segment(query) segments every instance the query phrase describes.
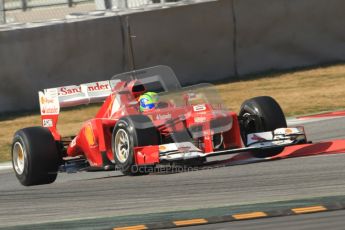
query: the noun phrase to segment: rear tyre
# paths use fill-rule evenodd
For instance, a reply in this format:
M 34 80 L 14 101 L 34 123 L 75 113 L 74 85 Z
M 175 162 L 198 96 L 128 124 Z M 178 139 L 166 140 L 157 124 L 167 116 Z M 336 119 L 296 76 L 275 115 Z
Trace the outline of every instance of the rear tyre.
M 57 145 L 51 133 L 47 128 L 39 127 L 31 127 L 22 129 L 16 132 L 13 139 L 12 150 L 12 164 L 17 178 L 22 185 L 27 186 L 46 184 L 50 184 L 56 180 L 59 163 L 61 159 L 60 159 Z
M 287 127 L 285 116 L 281 108 L 277 102 L 271 97 L 267 96 L 260 96 L 245 101 L 241 106 L 239 115 L 239 119 L 241 122 L 241 133 L 244 143 L 247 143 L 247 135 L 251 133 L 270 131 L 272 131 L 278 128 L 283 128 Z M 284 150 L 284 147 L 279 147 L 271 149 L 261 150 L 253 153 L 254 156 L 260 158 L 270 157 L 276 155 L 280 153 Z
M 120 119 L 119 120 L 116 125 L 113 132 L 112 144 L 112 148 L 116 165 L 120 168 L 121 172 L 126 175 L 142 175 L 147 174 L 152 171 L 152 167 L 148 166 L 138 166 L 135 164 L 134 153 L 134 147 L 140 146 L 155 145 L 159 145 L 159 135 L 157 130 L 154 126 L 150 118 L 146 116 L 142 115 L 130 115 L 132 116 L 127 116 Z

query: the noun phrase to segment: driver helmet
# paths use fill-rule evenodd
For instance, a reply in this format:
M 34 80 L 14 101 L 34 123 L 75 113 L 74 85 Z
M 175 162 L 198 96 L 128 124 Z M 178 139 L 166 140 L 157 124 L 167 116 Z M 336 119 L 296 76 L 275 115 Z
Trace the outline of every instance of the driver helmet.
M 138 102 L 139 100 L 139 109 L 141 112 L 153 110 L 155 107 L 158 101 L 158 97 L 157 93 L 153 92 L 147 92 L 145 93 L 139 97 Z

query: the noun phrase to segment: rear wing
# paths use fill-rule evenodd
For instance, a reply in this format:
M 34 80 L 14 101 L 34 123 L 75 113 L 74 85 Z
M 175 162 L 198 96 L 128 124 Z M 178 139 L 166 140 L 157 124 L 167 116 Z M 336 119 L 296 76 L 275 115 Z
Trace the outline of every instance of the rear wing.
M 105 100 L 111 93 L 114 86 L 121 80 L 112 80 L 108 81 L 101 81 L 76 85 L 64 86 L 55 88 L 45 89 L 43 91 L 39 91 L 39 99 L 41 115 L 58 115 L 61 109 L 59 108 L 76 106 L 85 104 L 101 102 Z
M 117 79 L 118 80 L 101 81 L 77 85 L 64 86 L 55 88 L 45 89 L 43 91 L 39 91 L 39 98 L 42 126 L 50 130 L 55 140 L 61 140 L 61 136 L 57 130 L 57 124 L 60 111 L 60 108 L 69 107 L 92 103 L 102 102 L 112 93 L 112 89 L 121 81 Z

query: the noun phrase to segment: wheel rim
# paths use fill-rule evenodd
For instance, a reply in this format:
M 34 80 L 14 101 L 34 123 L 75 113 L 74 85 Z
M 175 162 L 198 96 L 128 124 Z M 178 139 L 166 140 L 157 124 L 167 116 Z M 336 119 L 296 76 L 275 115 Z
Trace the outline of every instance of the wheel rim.
M 13 164 L 14 168 L 17 173 L 17 174 L 21 175 L 24 171 L 25 166 L 26 154 L 25 150 L 20 142 L 16 142 L 14 145 L 13 150 Z
M 126 162 L 129 156 L 129 139 L 127 134 L 125 130 L 121 129 L 119 129 L 116 134 L 115 139 L 115 150 L 117 159 L 122 163 Z
M 245 117 L 245 122 L 244 126 L 247 133 L 252 133 L 257 131 L 257 129 L 256 120 L 252 118 L 250 118 L 251 114 L 247 112 L 242 115 L 243 117 L 244 119 Z

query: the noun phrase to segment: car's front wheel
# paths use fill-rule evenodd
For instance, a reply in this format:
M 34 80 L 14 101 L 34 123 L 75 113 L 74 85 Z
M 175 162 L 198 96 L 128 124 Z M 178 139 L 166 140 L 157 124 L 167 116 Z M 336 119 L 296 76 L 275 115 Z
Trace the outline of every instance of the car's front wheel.
M 149 168 L 144 167 L 140 167 L 136 165 L 134 157 L 134 147 L 140 146 L 157 145 L 159 144 L 159 135 L 150 118 L 146 116 L 142 115 L 132 115 L 121 118 L 117 123 L 113 131 L 112 147 L 114 156 L 115 163 L 120 169 L 123 174 L 128 175 L 138 175 L 147 174 Z
M 242 104 L 239 115 L 239 119 L 241 122 L 241 132 L 242 138 L 245 144 L 247 141 L 247 135 L 251 133 L 255 133 L 268 131 L 272 131 L 278 128 L 283 128 L 287 127 L 285 116 L 281 108 L 277 102 L 271 97 L 267 96 L 262 96 L 248 99 Z M 276 147 L 276 148 L 259 151 L 253 153 L 255 157 L 263 158 L 264 157 L 270 157 L 278 154 L 284 150 L 284 147 Z

